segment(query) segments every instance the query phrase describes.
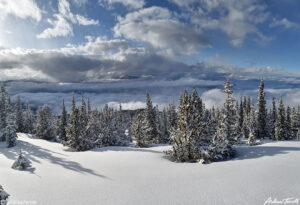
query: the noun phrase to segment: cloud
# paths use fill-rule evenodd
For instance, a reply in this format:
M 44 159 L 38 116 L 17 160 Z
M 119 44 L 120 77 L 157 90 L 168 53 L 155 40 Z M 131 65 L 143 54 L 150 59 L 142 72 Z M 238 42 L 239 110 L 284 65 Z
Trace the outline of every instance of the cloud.
M 73 35 L 73 29 L 72 24 L 76 23 L 80 25 L 86 26 L 93 25 L 98 25 L 99 22 L 97 20 L 89 19 L 83 16 L 77 14 L 75 15 L 71 12 L 70 5 L 68 1 L 66 0 L 58 0 L 58 13 L 53 14 L 53 19 L 55 20 L 49 19 L 48 18 L 48 23 L 53 26 L 51 27 L 46 29 L 36 36 L 36 37 L 41 39 L 57 37 L 64 37 L 68 36 Z
M 103 6 L 105 6 L 111 9 L 113 5 L 118 3 L 123 5 L 129 9 L 140 9 L 144 7 L 145 3 L 145 1 L 143 0 L 99 0 L 99 4 Z
M 168 9 L 154 6 L 149 8 L 142 9 L 134 12 L 129 13 L 124 17 L 118 17 L 118 22 L 114 28 L 115 36 L 119 37 L 123 36 L 128 39 L 144 42 L 148 43 L 155 48 L 176 48 L 183 52 L 191 51 L 192 52 L 200 48 L 206 47 L 210 47 L 209 41 L 206 35 L 205 35 L 198 29 L 186 24 L 180 22 L 174 17 Z
M 45 29 L 42 33 L 41 33 L 37 35 L 37 38 L 43 39 L 44 38 L 61 37 L 65 37 L 71 35 L 73 35 L 73 31 L 72 27 L 68 21 L 62 16 L 58 14 L 55 14 L 54 16 L 55 20 L 48 19 L 49 24 L 53 25 L 51 26 L 53 27 Z
M 0 16 L 5 16 L 9 14 L 13 15 L 19 18 L 25 19 L 30 18 L 37 21 L 40 21 L 42 17 L 41 11 L 34 0 L 0 0 Z
M 281 26 L 287 29 L 292 28 L 299 28 L 299 24 L 296 23 L 288 20 L 289 19 L 283 18 L 280 20 L 279 20 L 275 18 L 273 18 L 273 20 L 269 25 L 270 28 L 276 27 L 280 27 Z
M 78 24 L 86 26 L 91 25 L 98 25 L 99 23 L 99 21 L 97 20 L 89 19 L 83 16 L 77 14 L 76 17 L 76 18 L 78 22 Z
M 201 96 L 205 104 L 206 108 L 211 109 L 209 108 L 216 107 L 220 107 L 224 104 L 225 100 L 225 95 L 222 90 L 218 89 L 210 89 L 212 90 L 205 91 Z
M 182 16 L 185 17 L 194 24 L 205 30 L 212 30 L 214 31 L 219 30 L 225 33 L 228 37 L 230 42 L 233 46 L 238 47 L 242 46 L 244 42 L 247 35 L 252 34 L 256 35 L 261 41 L 270 41 L 272 38 L 267 37 L 262 33 L 258 30 L 257 25 L 264 22 L 269 18 L 269 14 L 266 10 L 266 6 L 259 1 L 255 0 L 243 0 L 245 1 L 233 0 L 229 1 L 217 0 L 212 1 L 210 0 L 202 0 L 198 1 L 194 0 L 183 1 L 175 0 L 168 0 L 182 7 L 183 5 L 183 12 Z

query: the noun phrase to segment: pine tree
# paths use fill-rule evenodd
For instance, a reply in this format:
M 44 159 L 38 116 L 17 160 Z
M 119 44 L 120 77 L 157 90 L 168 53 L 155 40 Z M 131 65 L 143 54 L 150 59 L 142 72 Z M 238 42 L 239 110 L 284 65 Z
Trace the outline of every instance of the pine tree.
M 3 205 L 7 205 L 7 201 L 9 197 L 9 194 L 6 193 L 1 185 L 0 186 L 0 204 Z
M 17 133 L 16 134 L 17 127 L 15 121 L 15 117 L 13 113 L 11 111 L 9 114 L 8 112 L 6 123 L 7 121 L 7 125 L 5 129 L 5 133 L 6 139 L 7 147 L 14 147 L 16 145 Z
M 176 161 L 183 162 L 195 161 L 201 158 L 199 153 L 200 153 L 198 149 L 197 148 L 197 142 L 195 138 L 195 135 L 192 134 L 191 123 L 191 119 L 192 115 L 191 110 L 191 100 L 189 95 L 187 91 L 184 92 L 184 97 L 180 99 L 180 104 L 178 108 L 178 118 L 177 129 L 176 131 L 173 127 L 170 131 L 170 133 L 171 139 L 170 139 L 172 146 L 172 150 L 167 151 L 166 153 L 171 156 L 172 159 Z
M 13 163 L 12 167 L 13 169 L 22 170 L 26 169 L 30 167 L 31 167 L 31 163 L 28 159 L 24 157 L 21 150 L 20 150 L 17 160 Z
M 295 138 L 293 139 L 297 138 L 298 126 L 298 120 L 297 115 L 296 108 L 293 108 L 292 111 L 291 122 L 292 120 L 291 125 L 292 138 Z
M 232 157 L 234 153 L 232 147 L 236 142 L 236 135 L 235 130 L 236 118 L 234 108 L 234 100 L 232 96 L 233 92 L 232 90 L 233 86 L 230 81 L 228 77 L 227 78 L 224 87 L 224 92 L 226 95 L 224 106 L 222 113 L 223 113 L 218 126 L 217 131 L 209 148 L 210 161 L 211 160 L 215 161 L 217 160 L 226 159 Z
M 275 134 L 275 139 L 278 140 L 285 140 L 287 138 L 286 131 L 285 112 L 285 108 L 283 103 L 282 96 L 280 96 L 280 98 L 278 110 L 278 114 L 276 123 Z
M 168 123 L 167 128 L 169 130 L 171 130 L 171 128 L 177 129 L 177 119 L 176 108 L 174 104 L 174 102 L 172 102 L 172 104 L 171 102 L 167 108 L 167 125 Z
M 267 115 L 266 114 L 266 105 L 264 87 L 264 81 L 262 78 L 259 88 L 258 98 L 257 109 L 258 107 L 257 116 L 257 138 L 263 139 L 264 138 L 267 136 L 267 129 L 266 124 L 267 126 L 266 119 Z
M 54 119 L 52 113 L 52 112 L 49 106 L 45 105 L 46 106 L 41 107 L 38 109 L 37 118 L 36 130 L 36 134 L 39 138 L 49 140 L 53 140 L 55 137 L 56 130 L 55 129 Z
M 81 102 L 80 115 L 80 123 L 79 121 L 80 125 L 80 128 L 81 136 L 86 136 L 86 128 L 88 119 L 86 107 L 86 104 L 83 96 L 81 96 L 82 104 Z
M 290 106 L 288 106 L 286 112 L 286 124 L 285 122 L 286 126 L 286 135 L 287 139 L 293 138 L 292 137 L 292 129 L 291 125 L 292 127 L 291 114 L 291 110 Z
M 18 96 L 16 101 L 15 108 L 15 117 L 17 129 L 17 132 L 23 132 L 24 130 L 24 120 L 22 108 L 20 96 Z
M 135 147 L 147 147 L 148 145 L 146 139 L 146 137 L 142 129 L 142 114 L 138 114 L 134 119 L 132 124 L 131 127 L 131 132 L 134 139 L 136 143 Z
M 85 137 L 81 135 L 80 126 L 80 116 L 79 109 L 75 107 L 74 111 L 72 113 L 71 122 L 70 120 L 69 126 L 67 130 L 67 138 L 68 140 L 67 145 L 71 148 L 77 151 L 84 151 L 89 149 L 90 148 L 90 144 L 87 141 Z
M 150 143 L 154 141 L 158 134 L 155 122 L 156 117 L 155 114 L 154 108 L 153 108 L 151 99 L 149 94 L 147 91 L 146 96 L 146 107 L 144 111 L 143 124 L 143 130 L 145 131 L 146 137 L 147 139 Z
M 1 87 L 1 93 L 0 110 L 0 141 L 5 141 L 6 139 L 5 133 L 7 124 L 6 122 L 7 114 L 7 101 L 6 103 L 7 94 L 4 86 L 2 84 Z
M 60 140 L 62 140 L 64 142 L 68 141 L 67 140 L 66 132 L 67 126 L 67 112 L 65 107 L 64 100 L 62 102 L 62 109 L 60 121 L 59 126 L 59 134 Z
M 26 111 L 24 121 L 24 132 L 26 133 L 33 134 L 34 126 L 34 118 L 31 111 L 29 103 L 27 101 L 26 106 Z
M 271 136 L 270 137 L 272 138 L 270 139 L 275 139 L 275 130 L 277 118 L 277 114 L 276 101 L 274 96 L 272 99 L 272 106 L 271 121 L 271 125 L 270 130 L 271 128 L 271 134 L 270 132 Z

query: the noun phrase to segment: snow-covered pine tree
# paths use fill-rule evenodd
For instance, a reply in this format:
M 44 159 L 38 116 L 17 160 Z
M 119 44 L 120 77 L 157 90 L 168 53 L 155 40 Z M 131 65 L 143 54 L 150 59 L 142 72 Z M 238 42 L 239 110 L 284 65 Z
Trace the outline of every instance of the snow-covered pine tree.
M 286 124 L 285 122 L 286 126 L 286 135 L 287 139 L 291 139 L 292 137 L 292 129 L 291 125 L 292 127 L 291 114 L 291 110 L 290 106 L 288 106 L 286 112 Z
M 3 205 L 7 205 L 8 197 L 9 199 L 9 194 L 8 193 L 4 191 L 3 187 L 0 185 L 0 204 Z
M 291 126 L 292 138 L 295 138 L 293 139 L 297 138 L 298 126 L 298 122 L 296 109 L 295 106 L 292 110 L 292 114 L 291 119 L 292 123 L 291 121 Z
M 184 94 L 183 98 L 180 98 L 180 104 L 178 108 L 178 116 L 177 129 L 171 128 L 170 133 L 171 138 L 170 139 L 172 145 L 172 149 L 166 152 L 172 159 L 176 161 L 183 162 L 195 161 L 201 158 L 200 157 L 199 151 L 197 151 L 196 141 L 193 137 L 196 135 L 192 135 L 191 128 L 190 129 L 191 123 L 191 102 L 190 97 L 187 91 L 185 91 Z
M 87 111 L 88 119 L 92 111 L 90 102 L 90 98 L 88 96 L 87 105 Z
M 63 98 L 62 105 L 62 110 L 60 118 L 59 129 L 59 131 L 58 131 L 60 139 L 63 143 L 67 141 L 66 128 L 67 130 L 67 113 L 64 101 L 64 100 Z
M 7 93 L 4 86 L 2 84 L 1 87 L 1 93 L 0 110 L 0 141 L 5 141 L 6 139 L 5 132 L 6 134 L 6 128 L 7 108 Z
M 235 132 L 236 128 L 235 127 L 237 118 L 236 118 L 234 107 L 234 98 L 232 97 L 233 91 L 231 90 L 233 87 L 228 77 L 227 76 L 226 82 L 224 86 L 224 92 L 226 95 L 226 97 L 224 105 L 224 111 L 223 118 L 225 118 L 225 122 L 224 120 L 225 126 L 225 133 L 226 137 L 229 142 L 230 145 L 232 145 L 236 143 L 236 135 L 237 133 Z
M 86 105 L 85 101 L 83 96 L 81 96 L 81 106 L 79 116 L 80 120 L 79 124 L 80 122 L 80 130 L 81 134 L 80 135 L 84 137 L 86 136 L 86 128 L 88 120 Z
M 195 152 L 191 154 L 192 157 L 196 157 L 197 155 L 202 159 L 206 161 L 208 153 L 207 155 L 209 145 L 212 138 L 209 132 L 210 132 L 209 126 L 211 121 L 210 116 L 209 110 L 205 110 L 205 113 L 203 113 L 203 104 L 202 100 L 199 96 L 196 89 L 194 88 L 190 98 L 190 109 L 189 114 L 191 117 L 189 124 L 191 125 L 189 127 L 191 134 L 190 138 L 191 144 L 190 146 L 191 148 L 190 152 Z
M 236 119 L 234 108 L 234 100 L 232 96 L 233 92 L 232 90 L 233 86 L 230 81 L 228 77 L 227 76 L 226 81 L 226 82 L 224 86 L 224 92 L 226 95 L 226 97 L 223 110 L 222 111 L 222 115 L 218 125 L 217 131 L 209 148 L 209 156 L 210 160 L 215 161 L 232 157 L 234 153 L 232 146 L 236 143 L 236 135 L 235 131 Z
M 270 128 L 270 136 L 271 134 L 270 138 L 272 139 L 275 139 L 275 128 L 277 119 L 277 115 L 276 100 L 274 96 L 272 99 L 272 111 L 271 115 Z
M 34 130 L 34 117 L 33 117 L 29 103 L 27 101 L 26 106 L 26 110 L 24 120 L 24 132 L 26 133 L 33 134 Z
M 264 88 L 264 80 L 262 79 L 259 86 L 258 96 L 257 109 L 258 107 L 257 114 L 257 138 L 262 139 L 266 137 L 268 133 L 267 131 L 267 127 L 266 118 L 267 118 L 266 111 L 266 104 Z
M 238 123 L 240 130 L 242 130 L 244 118 L 244 105 L 242 97 L 240 99 L 240 104 L 238 112 L 239 113 L 238 118 L 239 123 Z
M 20 96 L 18 96 L 15 104 L 15 117 L 17 129 L 17 132 L 24 132 L 24 119 L 22 106 Z
M 300 128 L 298 128 L 297 135 L 296 139 L 297 137 L 297 140 L 300 140 Z
M 23 170 L 28 168 L 31 167 L 31 163 L 28 159 L 24 157 L 21 150 L 20 151 L 18 157 L 14 163 L 13 162 L 12 168 L 18 170 Z
M 91 110 L 88 121 L 88 123 L 86 131 L 86 137 L 91 143 L 93 148 L 94 147 L 102 147 L 102 143 L 103 141 L 102 136 L 103 138 L 102 132 L 101 134 L 102 126 L 101 128 L 102 123 L 100 120 L 100 113 L 95 109 L 96 110 Z
M 7 115 L 6 123 L 7 125 L 5 129 L 5 133 L 6 139 L 7 147 L 12 147 L 16 145 L 17 134 L 16 132 L 17 128 L 15 118 L 15 116 L 10 105 L 8 105 L 8 109 L 9 111 Z
M 86 140 L 87 139 L 83 136 L 81 136 L 80 127 L 80 116 L 79 109 L 75 107 L 74 111 L 72 111 L 71 117 L 70 121 L 71 120 L 67 129 L 67 136 L 68 142 L 67 140 L 67 145 L 74 150 L 79 151 L 84 151 L 89 149 L 90 147 Z
M 144 111 L 143 123 L 143 127 L 142 129 L 144 130 L 146 137 L 150 144 L 151 143 L 154 141 L 158 134 L 156 126 L 155 121 L 156 118 L 155 113 L 149 93 L 147 91 L 146 96 L 146 107 Z
M 280 100 L 279 103 L 277 119 L 276 123 L 275 132 L 275 139 L 278 140 L 285 140 L 287 138 L 286 131 L 286 124 L 285 119 L 286 121 L 285 112 L 285 108 L 283 103 L 282 96 L 280 96 Z
M 135 147 L 148 147 L 148 146 L 145 134 L 142 129 L 143 116 L 140 112 L 133 120 L 133 122 L 130 129 L 131 129 L 132 136 L 134 139 L 136 143 Z
M 173 100 L 172 103 L 169 104 L 167 108 L 167 124 L 168 122 L 167 129 L 170 130 L 171 130 L 171 128 L 177 129 L 177 121 L 176 106 L 175 107 Z
M 249 136 L 253 135 L 254 140 L 255 139 L 258 133 L 256 112 L 255 111 L 253 99 L 251 99 L 250 104 L 249 121 Z
M 54 122 L 54 120 L 51 109 L 48 105 L 44 105 L 43 107 L 39 107 L 37 115 L 36 132 L 36 134 L 39 138 L 48 140 L 52 140 L 55 138 L 56 130 L 56 126 Z

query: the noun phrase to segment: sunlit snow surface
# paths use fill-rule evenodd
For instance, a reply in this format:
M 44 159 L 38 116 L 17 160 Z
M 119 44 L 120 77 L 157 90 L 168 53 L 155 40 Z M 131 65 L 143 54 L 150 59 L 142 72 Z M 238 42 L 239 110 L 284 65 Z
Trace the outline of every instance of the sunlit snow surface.
M 65 204 L 80 205 L 106 204 L 113 205 L 124 204 L 128 205 L 185 204 L 226 204 L 230 205 L 239 204 L 263 204 L 270 197 L 280 200 L 291 197 L 300 198 L 300 141 L 270 142 L 254 147 L 241 146 L 236 147 L 237 155 L 233 160 L 204 165 L 196 163 L 174 163 L 167 159 L 163 151 L 169 149 L 169 146 L 156 146 L 148 148 L 114 147 L 101 148 L 85 152 L 67 152 L 61 144 L 31 138 L 24 134 L 19 134 L 17 146 L 13 148 L 5 148 L 5 143 L 0 143 L 0 183 L 11 196 L 9 201 L 12 205 L 21 202 L 28 202 L 33 204 L 54 205 Z M 18 171 L 10 168 L 21 148 L 23 153 L 32 163 L 33 168 L 27 171 Z

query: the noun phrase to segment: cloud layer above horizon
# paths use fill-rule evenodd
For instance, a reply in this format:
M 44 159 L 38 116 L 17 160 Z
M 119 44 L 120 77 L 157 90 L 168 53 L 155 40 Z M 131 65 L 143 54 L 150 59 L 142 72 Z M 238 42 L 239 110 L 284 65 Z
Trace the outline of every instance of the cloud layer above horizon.
M 282 44 L 287 36 L 299 34 L 298 16 L 291 11 L 289 15 L 284 12 L 279 13 L 275 10 L 279 8 L 288 9 L 294 7 L 295 1 L 287 1 L 284 8 L 280 3 L 254 0 L 237 1 L 205 0 L 170 0 L 162 2 L 141 0 L 99 0 L 95 2 L 84 0 L 52 0 L 46 3 L 39 0 L 0 0 L 0 78 L 13 96 L 19 95 L 36 106 L 48 103 L 57 111 L 63 97 L 69 104 L 72 91 L 90 97 L 95 107 L 101 107 L 106 103 L 115 107 L 121 102 L 126 110 L 143 107 L 145 91 L 149 91 L 155 103 L 162 107 L 172 100 L 176 103 L 179 95 L 186 89 L 198 88 L 208 107 L 222 105 L 222 86 L 226 75 L 229 75 L 236 85 L 236 97 L 247 95 L 255 96 L 259 81 L 262 77 L 265 79 L 268 96 L 284 94 L 291 105 L 300 104 L 300 75 L 294 72 L 297 62 L 293 46 L 297 47 L 298 39 Z M 283 55 L 284 47 L 289 45 L 290 51 Z

